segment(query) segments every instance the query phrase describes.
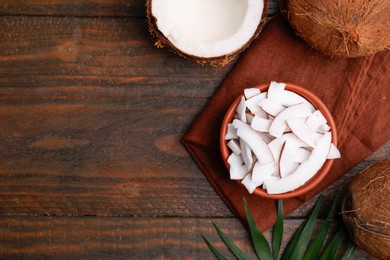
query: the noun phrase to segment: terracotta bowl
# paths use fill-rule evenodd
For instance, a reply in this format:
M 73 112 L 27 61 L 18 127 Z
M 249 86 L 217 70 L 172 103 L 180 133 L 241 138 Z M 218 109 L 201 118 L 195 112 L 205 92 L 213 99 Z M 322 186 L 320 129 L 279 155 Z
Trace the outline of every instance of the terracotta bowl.
M 316 187 L 325 177 L 328 173 L 333 163 L 333 159 L 328 159 L 314 177 L 313 177 L 302 186 L 292 191 L 279 194 L 268 194 L 266 190 L 258 187 L 254 190 L 253 194 L 263 197 L 273 199 L 286 199 L 300 196 Z M 286 83 L 285 89 L 296 93 L 307 99 L 315 108 L 321 111 L 327 120 L 328 125 L 331 127 L 332 143 L 337 146 L 337 134 L 334 119 L 324 103 L 314 94 L 303 87 L 290 83 Z M 227 141 L 224 138 L 227 132 L 227 125 L 232 122 L 234 117 L 236 108 L 243 94 L 242 94 L 232 103 L 224 117 L 220 133 L 220 148 L 223 160 L 228 170 L 229 170 L 230 166 L 227 161 L 230 154 L 231 153 L 227 145 Z M 268 89 L 269 83 L 264 83 L 254 87 L 261 89 L 259 90 L 265 93 Z M 234 180 L 237 182 L 241 185 L 241 180 Z

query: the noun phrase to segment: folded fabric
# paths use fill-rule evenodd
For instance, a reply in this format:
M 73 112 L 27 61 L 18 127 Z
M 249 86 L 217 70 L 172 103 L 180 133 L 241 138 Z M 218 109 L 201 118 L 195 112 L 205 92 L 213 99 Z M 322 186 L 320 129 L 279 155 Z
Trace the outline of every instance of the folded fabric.
M 237 216 L 245 223 L 245 214 L 242 200 L 246 199 L 256 222 L 263 231 L 273 225 L 276 215 L 276 205 L 275 201 L 249 194 L 245 188 L 229 178 L 229 174 L 222 161 L 219 148 L 219 133 L 223 117 L 231 103 L 246 88 L 270 81 L 289 82 L 304 86 L 318 96 L 323 101 L 334 116 L 339 139 L 338 146 L 343 157 L 335 161 L 329 174 L 321 184 L 304 196 L 283 201 L 286 215 L 323 190 L 345 173 L 356 164 L 371 154 L 390 139 L 390 104 L 389 100 L 390 88 L 390 51 L 381 52 L 371 56 L 352 59 L 333 58 L 326 56 L 311 48 L 295 35 L 288 22 L 282 15 L 277 15 L 268 21 L 261 34 L 242 55 L 240 59 L 215 93 L 209 103 L 200 114 L 183 140 L 185 146 L 216 191 Z

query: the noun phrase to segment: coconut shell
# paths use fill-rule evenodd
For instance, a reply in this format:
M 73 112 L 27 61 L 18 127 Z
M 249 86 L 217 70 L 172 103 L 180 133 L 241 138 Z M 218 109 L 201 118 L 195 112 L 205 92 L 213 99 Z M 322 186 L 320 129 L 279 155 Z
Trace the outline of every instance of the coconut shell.
M 324 0 L 320 1 L 304 0 L 287 0 L 284 8 L 288 18 L 292 26 L 301 37 L 310 45 L 314 48 L 319 50 L 325 54 L 336 57 L 356 57 L 369 55 L 390 48 L 390 0 L 356 0 L 352 1 L 342 0 Z
M 148 30 L 155 40 L 155 44 L 154 45 L 158 48 L 167 48 L 176 54 L 180 56 L 203 65 L 204 64 L 208 64 L 215 67 L 221 67 L 226 65 L 236 58 L 236 56 L 244 50 L 249 47 L 250 43 L 258 36 L 267 20 L 268 6 L 269 0 L 263 0 L 264 6 L 261 21 L 254 34 L 243 46 L 235 51 L 222 56 L 208 58 L 195 56 L 184 52 L 175 47 L 169 39 L 165 37 L 163 33 L 158 29 L 156 17 L 153 16 L 152 11 L 152 0 L 146 0 L 146 14 L 148 21 Z
M 350 185 L 344 199 L 342 207 L 343 220 L 348 230 L 352 240 L 360 247 L 376 257 L 383 259 L 390 259 L 390 206 L 389 202 L 390 188 L 390 158 L 378 162 L 366 169 L 357 176 Z

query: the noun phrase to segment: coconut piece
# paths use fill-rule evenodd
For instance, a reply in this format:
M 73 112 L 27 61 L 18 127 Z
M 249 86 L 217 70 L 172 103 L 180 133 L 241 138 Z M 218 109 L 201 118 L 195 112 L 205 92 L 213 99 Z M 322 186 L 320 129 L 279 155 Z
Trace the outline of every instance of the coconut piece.
M 269 127 L 271 124 L 273 120 L 266 119 L 258 116 L 255 116 L 251 124 L 251 126 L 254 130 L 262 132 L 267 132 L 269 131 Z
M 312 111 L 316 111 L 314 107 L 308 100 L 296 93 L 285 89 L 282 94 L 281 99 L 281 101 L 280 101 L 282 105 L 287 107 L 295 105 L 302 103 L 307 103 Z
M 232 121 L 234 126 L 237 130 L 237 136 L 239 136 L 251 149 L 257 158 L 257 159 L 261 164 L 265 164 L 273 161 L 273 156 L 268 146 L 257 133 L 257 132 L 250 127 L 250 126 L 243 122 L 239 120 L 236 119 Z
M 309 103 L 299 103 L 301 104 L 294 105 L 287 108 L 278 114 L 275 118 L 269 129 L 269 133 L 274 136 L 276 137 L 280 137 L 287 128 L 287 125 L 286 120 L 290 118 L 296 117 L 305 118 L 307 117 L 313 112 L 311 108 L 308 104 Z
M 266 112 L 260 108 L 261 109 L 256 110 L 256 112 L 254 114 L 260 117 L 267 118 L 268 118 L 268 116 Z
M 272 153 L 275 161 L 278 161 L 283 143 L 287 141 L 293 146 L 297 148 L 304 147 L 304 148 L 308 148 L 309 146 L 305 143 L 299 139 L 292 133 L 289 133 L 285 134 L 280 137 L 276 138 L 267 144 Z
M 254 118 L 254 115 L 247 113 L 246 114 L 246 122 L 249 124 L 251 124 Z
M 283 138 L 284 134 L 281 138 L 277 138 L 270 142 L 268 145 L 271 151 L 274 156 L 275 161 L 279 161 L 280 160 L 280 156 L 282 149 L 284 143 L 288 141 L 289 145 L 294 152 L 291 159 L 292 160 L 296 163 L 301 163 L 306 160 L 307 160 L 311 153 L 308 146 L 300 140 L 294 135 L 294 134 L 291 133 L 287 134 L 287 138 Z M 306 147 L 301 147 L 304 146 Z
M 280 178 L 283 178 L 289 175 L 295 171 L 299 166 L 301 164 L 297 163 L 294 163 L 289 160 L 284 159 L 284 158 L 288 158 L 286 157 L 281 157 L 283 160 L 279 162 L 278 167 L 279 168 L 278 173 Z
M 390 206 L 389 202 L 390 186 L 390 158 L 388 158 L 377 162 L 364 170 L 356 176 L 349 186 L 342 204 L 342 213 L 343 221 L 353 242 L 367 252 L 380 259 L 390 259 Z
M 370 55 L 389 48 L 390 44 L 390 1 L 377 0 L 365 1 L 367 0 L 339 1 L 328 0 L 316 1 L 290 0 L 286 2 L 287 16 L 292 26 L 301 37 L 310 45 L 327 55 L 339 57 L 356 57 Z
M 300 139 L 311 147 L 315 147 L 315 137 L 314 133 L 310 127 L 306 124 L 304 122 L 301 118 L 290 118 L 286 120 L 287 124 L 295 135 Z
M 278 167 L 276 162 L 266 163 L 268 164 L 261 164 L 257 161 L 254 166 L 253 168 L 251 177 L 253 182 L 259 183 L 261 184 L 266 180 L 270 178 L 270 176 L 278 171 Z
M 337 147 L 332 143 L 330 147 L 330 149 L 328 154 L 327 159 L 336 159 L 341 158 L 341 154 Z
M 202 0 L 192 1 L 170 0 L 146 0 L 146 11 L 150 32 L 158 41 L 154 44 L 158 47 L 168 47 L 181 56 L 202 63 L 209 63 L 216 66 L 222 66 L 233 60 L 235 56 L 248 46 L 258 35 L 265 21 L 267 9 L 268 1 L 264 0 L 249 0 L 245 1 L 227 0 Z
M 229 164 L 231 169 L 232 168 L 239 168 L 239 166 L 243 165 L 243 162 L 242 157 L 234 153 L 233 153 L 228 157 L 227 161 Z
M 272 175 L 267 179 L 267 183 L 269 181 L 275 181 L 280 180 L 280 177 L 277 175 Z M 263 189 L 267 190 L 266 182 L 265 181 L 262 185 Z
M 270 143 L 271 141 L 275 139 L 276 138 L 266 133 L 256 131 L 257 133 L 263 140 L 266 144 Z
M 267 92 L 267 98 L 270 99 L 280 102 L 282 99 L 282 98 L 286 84 L 284 83 L 278 83 L 274 81 L 271 81 L 270 85 Z
M 320 126 L 319 125 L 318 132 L 320 133 L 324 133 L 330 131 L 330 129 L 331 129 L 329 125 L 325 123 L 326 124 L 324 124 Z
M 309 128 L 314 132 L 317 132 L 319 129 L 319 127 L 327 123 L 327 121 L 323 114 L 318 110 L 316 110 L 307 118 L 306 123 Z
M 246 142 L 241 139 L 243 138 L 239 138 L 239 142 L 241 153 L 242 158 L 244 162 L 244 163 L 248 169 L 250 169 L 252 168 L 253 160 L 251 148 L 249 146 Z
M 230 174 L 230 179 L 233 180 L 242 180 L 247 173 L 249 172 L 246 166 L 245 165 L 241 165 L 236 168 L 231 168 L 229 172 Z
M 228 157 L 227 163 L 228 162 L 230 166 L 230 171 L 229 169 L 230 175 L 230 179 L 235 180 L 240 180 L 244 178 L 249 171 L 248 169 L 243 163 L 242 157 L 233 153 Z
M 267 98 L 267 99 L 262 100 L 258 105 L 259 105 L 261 109 L 269 115 L 276 117 L 279 113 L 286 109 L 282 104 L 275 100 Z
M 246 99 L 248 99 L 261 93 L 261 92 L 259 88 L 248 88 L 244 89 L 244 95 Z
M 263 184 L 261 183 L 252 181 L 251 175 L 250 173 L 246 175 L 244 179 L 242 179 L 241 183 L 245 186 L 250 194 L 252 194 L 255 189 L 261 185 Z
M 284 90 L 282 94 L 281 101 L 282 105 L 287 106 L 297 105 L 298 104 L 308 102 L 305 98 L 294 92 L 288 90 Z
M 280 178 L 283 178 L 291 173 L 296 170 L 299 165 L 299 164 L 295 162 L 296 153 L 294 147 L 293 147 L 288 143 L 290 142 L 285 141 L 282 146 L 278 162 L 278 174 Z
M 249 110 L 252 113 L 261 117 L 266 118 L 267 118 L 267 114 L 263 111 L 261 109 L 259 105 L 257 104 L 259 103 L 263 100 L 266 99 L 266 93 L 261 93 L 257 95 L 250 98 L 245 101 L 246 106 Z
M 236 130 L 232 123 L 229 123 L 227 127 L 228 127 L 227 132 L 224 139 L 226 140 L 237 139 L 238 137 L 236 133 Z
M 238 155 L 241 154 L 241 151 L 239 143 L 236 139 L 234 139 L 230 140 L 227 144 L 227 145 L 232 151 L 234 153 Z
M 322 138 L 318 141 L 316 146 L 307 160 L 298 166 L 298 168 L 294 172 L 287 176 L 278 180 L 266 180 L 264 183 L 267 188 L 267 193 L 272 194 L 278 194 L 283 193 L 294 190 L 298 188 L 304 184 L 314 176 L 321 168 L 326 160 L 330 148 L 331 140 L 331 133 L 327 131 Z
M 305 148 L 299 148 L 295 149 L 295 162 L 300 163 L 301 163 L 307 160 L 309 157 L 311 153 L 312 152 Z M 328 157 L 327 159 L 329 159 Z
M 238 118 L 239 119 L 244 122 L 246 122 L 246 111 L 245 98 L 246 97 L 242 96 L 240 101 L 238 105 L 237 106 L 236 111 Z

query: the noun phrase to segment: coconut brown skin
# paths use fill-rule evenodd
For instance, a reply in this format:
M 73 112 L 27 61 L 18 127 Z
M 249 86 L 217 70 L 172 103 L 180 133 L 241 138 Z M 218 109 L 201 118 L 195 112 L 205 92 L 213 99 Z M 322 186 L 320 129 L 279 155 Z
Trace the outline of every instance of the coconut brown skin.
M 356 0 L 352 1 L 344 0 L 324 0 L 320 1 L 306 0 L 287 0 L 285 8 L 289 21 L 298 34 L 310 45 L 314 48 L 319 50 L 325 54 L 336 57 L 356 57 L 369 55 L 390 48 L 390 0 Z
M 215 67 L 221 67 L 226 65 L 236 58 L 236 56 L 249 46 L 252 41 L 258 36 L 267 20 L 268 6 L 269 0 L 263 0 L 264 4 L 263 12 L 262 16 L 261 21 L 256 31 L 247 43 L 240 48 L 235 51 L 225 55 L 211 58 L 199 57 L 183 52 L 174 46 L 164 35 L 158 28 L 157 23 L 157 19 L 153 16 L 152 9 L 152 0 L 146 0 L 146 14 L 148 21 L 148 29 L 152 36 L 154 37 L 156 41 L 154 45 L 158 48 L 168 48 L 180 56 L 185 58 L 196 62 L 200 64 L 208 64 Z
M 390 259 L 390 206 L 389 202 L 390 188 L 390 158 L 380 161 L 369 167 L 358 175 L 350 185 L 342 205 L 343 220 L 353 241 L 360 247 L 376 257 L 382 259 Z

